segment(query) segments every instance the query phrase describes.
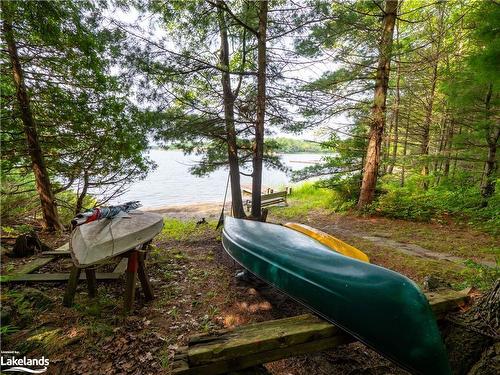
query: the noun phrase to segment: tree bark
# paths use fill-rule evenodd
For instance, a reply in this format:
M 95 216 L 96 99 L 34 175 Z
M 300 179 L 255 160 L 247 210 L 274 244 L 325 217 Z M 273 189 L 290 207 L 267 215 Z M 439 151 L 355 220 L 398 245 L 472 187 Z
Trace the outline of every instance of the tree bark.
M 40 199 L 44 222 L 44 227 L 48 230 L 52 231 L 57 230 L 62 230 L 63 226 L 60 222 L 48 172 L 46 166 L 39 139 L 36 125 L 32 114 L 30 101 L 24 79 L 24 76 L 18 53 L 17 47 L 14 35 L 11 16 L 8 4 L 2 0 L 1 5 L 3 16 L 3 34 L 7 45 L 7 49 L 12 66 L 13 79 L 16 90 L 16 95 L 24 128 L 32 170 L 34 174 L 37 191 Z
M 405 158 L 407 154 L 408 139 L 410 123 L 410 113 L 408 114 L 408 118 L 407 125 L 405 131 L 405 136 L 403 145 L 403 149 L 402 153 L 404 159 Z M 405 180 L 406 164 L 406 160 L 404 160 L 402 167 L 401 173 L 400 186 L 404 188 Z M 410 105 L 410 109 L 411 111 L 411 107 Z
M 442 120 L 439 139 L 439 144 L 438 148 L 437 157 L 435 158 L 434 165 L 433 169 L 436 176 L 436 180 L 435 185 L 438 186 L 440 182 L 441 175 L 440 173 L 443 163 L 442 155 L 446 145 L 445 143 L 449 125 L 448 124 L 448 116 L 445 110 L 444 116 Z
M 221 80 L 223 91 L 224 112 L 228 152 L 228 158 L 231 190 L 232 206 L 232 213 L 235 218 L 243 218 L 246 216 L 244 211 L 241 190 L 239 165 L 237 141 L 237 137 L 235 128 L 234 107 L 235 98 L 231 88 L 231 83 L 229 69 L 229 46 L 226 22 L 224 12 L 222 9 L 223 5 L 221 0 L 218 0 L 219 7 L 217 8 L 221 42 L 220 57 L 220 62 L 224 69 Z
M 400 87 L 400 80 L 401 76 L 400 72 L 401 68 L 401 63 L 399 57 L 396 62 L 396 94 L 394 106 L 394 114 L 393 112 L 394 120 L 394 136 L 393 141 L 392 156 L 390 161 L 388 165 L 387 173 L 392 174 L 394 166 L 396 162 L 397 153 L 399 137 L 398 138 L 399 124 L 399 119 L 401 98 Z M 399 23 L 396 19 L 396 44 L 399 40 Z
M 453 118 L 451 118 L 446 137 L 445 144 L 445 158 L 443 170 L 443 176 L 445 179 L 449 176 L 450 168 L 450 161 L 452 145 L 454 132 L 455 123 Z
M 389 162 L 387 173 L 392 174 L 394 166 L 396 162 L 399 137 L 398 130 L 399 132 L 399 119 L 400 93 L 399 84 L 400 86 L 399 63 L 398 63 L 396 87 L 396 99 L 394 111 L 394 136 L 393 141 L 392 154 L 391 158 Z
M 487 159 L 485 164 L 483 180 L 481 186 L 481 196 L 483 199 L 483 206 L 487 206 L 487 200 L 495 193 L 495 173 L 497 168 L 496 157 L 496 153 L 498 142 L 500 135 L 500 125 L 495 121 L 489 124 L 487 135 L 488 152 Z M 485 111 L 486 121 L 490 123 L 491 100 L 493 93 L 493 85 L 489 84 L 488 91 L 485 100 Z
M 372 109 L 372 115 L 370 127 L 369 140 L 365 161 L 362 183 L 358 204 L 358 208 L 362 208 L 371 203 L 374 198 L 376 184 L 380 161 L 380 155 L 382 139 L 385 123 L 386 101 L 390 69 L 390 64 L 393 40 L 393 36 L 398 4 L 398 0 L 386 0 L 383 20 L 381 41 L 379 47 L 379 57 L 375 83 L 374 102 Z
M 268 2 L 267 0 L 260 1 L 258 36 L 258 62 L 257 85 L 256 119 L 255 130 L 255 139 L 253 147 L 253 160 L 252 201 L 251 216 L 256 219 L 260 219 L 262 214 L 261 205 L 262 176 L 264 147 L 264 128 L 266 101 L 266 73 L 267 63 L 266 52 L 267 24 Z
M 431 85 L 426 111 L 424 123 L 422 131 L 422 135 L 420 151 L 421 155 L 425 158 L 429 155 L 430 129 L 432 121 L 433 109 L 434 104 L 435 92 L 437 81 L 438 63 L 436 59 L 433 69 Z M 422 175 L 426 178 L 429 174 L 429 168 L 428 159 L 423 161 Z M 423 185 L 423 189 L 428 189 L 428 181 L 424 178 Z
M 439 9 L 439 27 L 437 35 L 436 48 L 432 69 L 431 86 L 426 111 L 424 125 L 422 130 L 421 151 L 421 155 L 424 160 L 423 161 L 422 175 L 424 178 L 422 186 L 424 190 L 427 190 L 429 186 L 429 181 L 426 179 L 429 174 L 429 161 L 426 159 L 429 154 L 430 134 L 430 130 L 433 118 L 433 114 L 435 94 L 438 76 L 438 70 L 440 55 L 441 44 L 443 36 L 444 20 L 444 7 L 441 5 Z
M 81 212 L 83 207 L 83 203 L 85 198 L 86 197 L 89 185 L 89 178 L 88 171 L 86 170 L 84 171 L 83 180 L 83 185 L 82 190 L 78 196 L 75 209 L 75 214 L 77 214 Z
M 391 142 L 392 133 L 394 121 L 394 116 L 391 116 L 390 120 L 389 121 L 389 127 L 386 133 L 385 152 L 384 159 L 382 164 L 384 165 L 383 174 L 385 174 L 388 172 L 388 168 L 390 163 L 390 159 L 391 151 L 390 151 L 392 143 Z

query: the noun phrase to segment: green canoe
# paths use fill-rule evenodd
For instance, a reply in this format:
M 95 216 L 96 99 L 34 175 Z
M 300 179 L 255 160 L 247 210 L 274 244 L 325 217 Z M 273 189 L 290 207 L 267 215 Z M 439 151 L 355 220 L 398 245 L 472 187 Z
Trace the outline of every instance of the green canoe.
M 451 373 L 445 349 L 435 319 L 425 296 L 411 280 L 402 275 L 387 269 L 351 258 L 335 252 L 305 234 L 279 225 L 239 219 L 225 216 L 222 242 L 225 250 L 240 264 L 251 272 L 305 305 L 326 319 L 353 335 L 359 340 L 413 373 L 429 375 L 435 374 L 446 375 Z

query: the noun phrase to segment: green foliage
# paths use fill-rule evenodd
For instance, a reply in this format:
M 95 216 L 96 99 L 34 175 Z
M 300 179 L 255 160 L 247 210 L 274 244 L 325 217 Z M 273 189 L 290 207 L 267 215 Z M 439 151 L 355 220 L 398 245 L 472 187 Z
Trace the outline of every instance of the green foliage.
M 500 277 L 500 268 L 497 263 L 497 267 L 490 267 L 479 264 L 471 260 L 467 260 L 465 263 L 466 268 L 459 273 L 465 279 L 456 286 L 461 289 L 467 287 L 475 287 L 484 291 L 488 290 Z
M 310 210 L 315 209 L 331 209 L 335 202 L 336 196 L 332 190 L 320 187 L 314 183 L 310 182 L 306 182 L 292 189 L 292 194 L 287 198 L 290 204 L 290 207 L 271 207 L 273 214 L 285 219 L 297 217 L 305 217 Z
M 487 207 L 482 207 L 478 186 L 464 185 L 440 185 L 424 191 L 420 188 L 420 179 L 409 180 L 405 187 L 401 187 L 392 182 L 386 180 L 382 184 L 382 193 L 378 198 L 369 208 L 370 212 L 389 217 L 410 220 L 428 221 L 432 219 L 441 220 L 450 216 L 481 229 L 496 235 L 500 234 L 500 193 L 496 193 L 490 200 Z
M 289 138 L 281 137 L 277 137 L 275 138 L 268 139 L 268 141 L 275 141 L 274 148 L 275 152 L 284 153 L 320 153 L 326 151 L 322 148 L 320 143 Z
M 38 217 L 41 215 L 39 199 L 31 173 L 25 176 L 17 174 L 3 175 L 0 181 L 0 187 L 1 191 L 0 198 L 0 204 L 2 208 L 0 219 L 4 222 L 9 222 L 16 223 L 15 228 L 11 229 L 17 234 L 21 234 L 30 231 L 32 228 L 26 225 L 16 225 L 28 217 Z M 77 193 L 70 190 L 66 190 L 56 194 L 56 198 L 60 219 L 63 224 L 69 224 L 70 220 L 74 217 L 77 198 Z M 93 197 L 86 195 L 83 201 L 83 208 L 89 208 L 94 207 L 97 202 Z M 4 226 L 1 230 L 5 232 Z
M 4 340 L 5 338 L 5 337 L 9 335 L 19 331 L 19 328 L 11 325 L 2 325 L 0 328 L 0 335 Z

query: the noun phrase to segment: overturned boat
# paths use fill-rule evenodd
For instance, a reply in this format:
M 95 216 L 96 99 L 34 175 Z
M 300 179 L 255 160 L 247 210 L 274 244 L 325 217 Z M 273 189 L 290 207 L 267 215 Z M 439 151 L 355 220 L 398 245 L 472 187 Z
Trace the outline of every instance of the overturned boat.
M 424 295 L 412 281 L 399 273 L 336 252 L 304 233 L 279 225 L 232 218 L 225 216 L 222 242 L 225 250 L 240 264 L 254 274 L 308 307 L 324 318 L 348 332 L 362 342 L 413 373 L 430 375 L 434 374 L 445 375 L 451 373 L 445 349 L 434 316 Z
M 77 226 L 72 233 L 70 239 L 70 250 L 73 261 L 77 267 L 85 267 L 103 262 L 108 259 L 133 249 L 139 245 L 147 242 L 155 237 L 163 229 L 163 219 L 161 215 L 147 212 L 137 211 L 123 212 L 111 218 L 104 218 L 81 225 Z

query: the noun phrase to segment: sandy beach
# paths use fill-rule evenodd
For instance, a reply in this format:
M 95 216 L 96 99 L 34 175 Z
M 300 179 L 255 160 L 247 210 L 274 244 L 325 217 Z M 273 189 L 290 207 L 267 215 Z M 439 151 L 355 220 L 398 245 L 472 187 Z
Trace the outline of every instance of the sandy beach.
M 201 220 L 202 218 L 209 219 L 218 219 L 221 213 L 223 202 L 217 203 L 215 202 L 211 203 L 201 202 L 197 203 L 180 205 L 168 205 L 156 207 L 142 208 L 143 211 L 159 213 L 165 217 L 168 217 L 182 219 L 194 219 Z M 225 212 L 230 212 L 231 206 L 231 202 L 226 202 Z

